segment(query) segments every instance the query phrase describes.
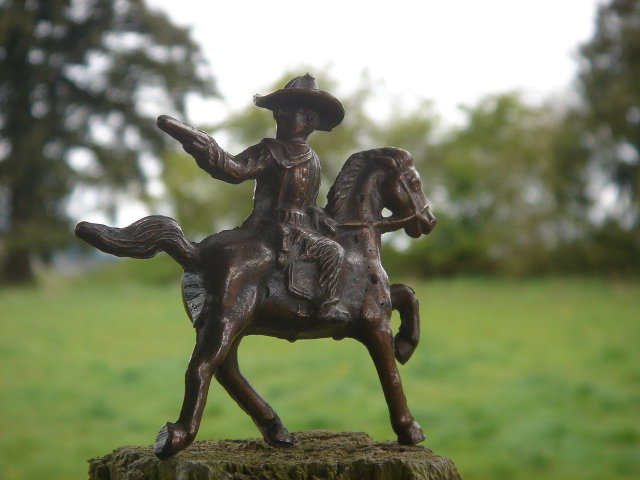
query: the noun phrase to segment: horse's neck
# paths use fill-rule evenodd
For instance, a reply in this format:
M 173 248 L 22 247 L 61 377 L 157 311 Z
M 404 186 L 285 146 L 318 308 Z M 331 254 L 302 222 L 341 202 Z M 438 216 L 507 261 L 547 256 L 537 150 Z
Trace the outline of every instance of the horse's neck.
M 376 180 L 374 175 L 370 175 L 354 185 L 345 202 L 344 206 L 338 214 L 333 218 L 339 223 L 358 223 L 369 224 L 378 221 L 382 218 L 382 204 L 381 197 L 377 189 Z
M 377 183 L 375 175 L 369 175 L 354 185 L 340 213 L 333 217 L 339 227 L 337 235 L 339 239 L 355 235 L 359 236 L 359 241 L 367 245 L 367 248 L 378 246 L 379 249 L 381 233 L 375 226 L 382 218 L 382 198 L 378 190 Z

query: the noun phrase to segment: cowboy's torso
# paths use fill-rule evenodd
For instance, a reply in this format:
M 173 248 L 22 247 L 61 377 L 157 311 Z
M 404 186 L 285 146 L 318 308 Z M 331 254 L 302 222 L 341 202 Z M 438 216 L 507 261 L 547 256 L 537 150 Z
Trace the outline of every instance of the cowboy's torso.
M 308 220 L 308 207 L 315 206 L 320 184 L 320 163 L 317 154 L 310 148 L 306 142 L 292 142 L 273 139 L 265 139 L 260 143 L 261 149 L 261 162 L 267 162 L 269 166 L 262 175 L 256 178 L 256 186 L 254 196 L 254 207 L 251 215 L 244 224 L 249 225 L 266 221 L 279 223 L 283 222 L 305 224 Z

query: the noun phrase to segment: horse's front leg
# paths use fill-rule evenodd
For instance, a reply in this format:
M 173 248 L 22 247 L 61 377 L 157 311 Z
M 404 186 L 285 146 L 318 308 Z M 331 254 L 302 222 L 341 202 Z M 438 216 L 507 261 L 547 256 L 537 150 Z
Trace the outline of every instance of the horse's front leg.
M 392 308 L 399 311 L 401 322 L 399 331 L 394 338 L 395 357 L 401 364 L 405 364 L 410 358 L 414 352 L 418 344 L 420 335 L 420 327 L 419 304 L 414 290 L 409 286 L 402 284 L 391 284 L 390 289 Z
M 365 307 L 364 312 L 362 329 L 357 339 L 365 345 L 375 365 L 389 410 L 391 422 L 393 428 L 398 437 L 398 442 L 402 444 L 416 444 L 424 440 L 425 436 L 420 426 L 414 419 L 409 410 L 398 370 L 395 362 L 393 340 L 388 314 L 382 311 L 368 313 Z
M 215 371 L 222 363 L 228 354 L 235 339 L 241 331 L 243 326 L 242 319 L 232 318 L 221 316 L 209 317 L 197 330 L 196 344 L 185 375 L 185 393 L 182 407 L 178 420 L 174 423 L 169 422 L 164 425 L 159 432 L 154 447 L 154 452 L 160 458 L 167 458 L 174 455 L 188 446 L 193 442 L 198 431 L 206 402 L 211 379 Z
M 237 352 L 241 337 L 238 337 L 227 356 L 214 375 L 218 381 L 238 404 L 252 419 L 261 432 L 265 440 L 271 445 L 279 447 L 285 447 L 293 445 L 294 439 L 284 426 L 276 413 L 272 408 L 255 390 L 239 370 Z

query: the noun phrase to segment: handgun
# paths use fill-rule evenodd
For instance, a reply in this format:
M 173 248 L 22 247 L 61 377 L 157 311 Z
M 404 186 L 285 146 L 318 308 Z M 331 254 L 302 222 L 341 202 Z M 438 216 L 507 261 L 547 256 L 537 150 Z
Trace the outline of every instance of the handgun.
M 162 130 L 180 142 L 183 146 L 188 145 L 197 140 L 206 146 L 211 140 L 210 135 L 187 124 L 177 119 L 167 115 L 162 115 L 157 118 L 157 126 Z

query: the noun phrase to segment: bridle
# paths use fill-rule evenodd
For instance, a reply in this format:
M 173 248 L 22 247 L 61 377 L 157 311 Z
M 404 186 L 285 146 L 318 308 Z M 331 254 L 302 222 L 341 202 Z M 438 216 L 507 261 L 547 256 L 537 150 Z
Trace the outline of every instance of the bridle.
M 428 209 L 428 202 L 419 210 L 414 197 L 413 189 L 408 186 L 406 178 L 412 171 L 411 167 L 402 158 L 386 157 L 392 159 L 399 174 L 399 183 L 409 199 L 413 213 L 401 218 L 389 217 L 378 220 L 373 220 L 357 222 L 351 222 L 337 223 L 337 227 L 354 228 L 375 228 L 384 231 L 393 231 L 401 228 L 407 223 L 421 215 Z

